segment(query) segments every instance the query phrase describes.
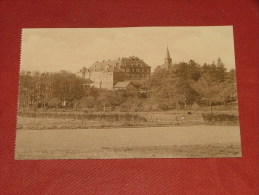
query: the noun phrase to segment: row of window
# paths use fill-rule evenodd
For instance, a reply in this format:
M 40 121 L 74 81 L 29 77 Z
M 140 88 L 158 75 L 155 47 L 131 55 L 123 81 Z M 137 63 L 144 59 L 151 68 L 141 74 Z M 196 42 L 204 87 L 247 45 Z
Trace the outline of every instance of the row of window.
M 127 72 L 148 72 L 151 70 L 149 68 L 141 69 L 137 68 L 137 69 L 132 68 L 134 69 L 127 68 L 126 71 Z M 125 71 L 125 69 L 122 69 L 122 71 Z
M 87 78 L 86 77 L 90 79 L 96 79 L 100 78 L 98 79 L 112 80 L 113 78 L 112 74 L 113 74 L 112 72 L 108 72 L 105 74 L 99 74 L 99 72 L 94 73 L 94 72 L 90 74 L 85 75 L 87 74 L 83 74 L 83 76 L 82 74 L 83 78 Z M 126 79 L 139 79 L 146 78 L 150 75 L 146 73 L 145 74 L 141 73 L 143 74 L 140 73 L 136 74 L 136 73 L 134 74 L 126 73 Z
M 126 79 L 139 79 L 146 78 L 149 76 L 145 74 L 127 74 L 126 77 Z
M 131 69 L 127 68 L 126 71 L 127 72 L 150 72 L 150 69 L 149 68 L 145 69 Z M 101 69 L 101 71 L 108 71 L 108 69 L 106 70 Z M 97 72 L 97 69 L 94 69 L 94 72 Z M 122 69 L 123 72 L 125 72 L 125 69 Z

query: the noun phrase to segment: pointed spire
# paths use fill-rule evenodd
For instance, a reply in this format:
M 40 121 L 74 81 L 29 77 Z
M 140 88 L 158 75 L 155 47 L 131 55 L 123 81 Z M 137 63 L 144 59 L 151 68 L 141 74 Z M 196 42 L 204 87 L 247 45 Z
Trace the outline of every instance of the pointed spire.
M 167 49 L 165 59 L 170 59 L 170 55 L 169 50 L 167 45 Z
M 165 65 L 167 69 L 169 72 L 169 74 L 171 74 L 172 66 L 172 58 L 171 60 L 169 50 L 167 45 L 167 48 L 166 55 L 164 61 L 165 61 Z

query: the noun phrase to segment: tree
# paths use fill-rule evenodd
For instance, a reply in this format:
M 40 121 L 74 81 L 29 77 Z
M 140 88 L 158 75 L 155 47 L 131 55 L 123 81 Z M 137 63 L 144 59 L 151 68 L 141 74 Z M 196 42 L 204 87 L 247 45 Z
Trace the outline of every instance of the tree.
M 194 60 L 190 60 L 189 63 L 182 62 L 174 66 L 174 71 L 178 78 L 179 77 L 185 79 L 190 79 L 196 81 L 200 78 L 201 74 L 200 67 Z
M 222 61 L 221 58 L 218 58 L 216 66 L 216 71 L 217 81 L 220 82 L 224 82 L 226 77 L 226 70 L 225 66 Z
M 94 97 L 90 96 L 86 97 L 84 97 L 78 101 L 76 103 L 77 107 L 82 108 L 93 108 L 95 105 L 95 101 Z
M 170 78 L 172 79 L 167 79 L 165 83 L 158 88 L 155 92 L 158 98 L 162 98 L 164 102 L 164 104 L 170 104 L 169 107 L 177 107 L 183 105 L 186 109 L 187 105 L 189 105 L 193 104 L 193 103 L 197 98 L 198 94 L 192 86 L 189 80 L 185 80 L 181 78 Z
M 236 78 L 235 69 L 234 71 L 233 69 L 228 72 L 226 72 L 225 81 L 219 84 L 221 89 L 221 91 L 219 93 L 220 100 L 223 106 L 224 105 L 228 102 L 236 101 L 237 99 Z
M 167 69 L 163 67 L 159 66 L 154 70 L 154 72 L 151 76 L 151 77 L 146 84 L 148 86 L 151 88 L 155 88 L 160 86 L 165 82 L 163 81 L 169 78 L 175 76 L 173 75 L 169 75 Z
M 70 101 L 77 100 L 81 99 L 84 95 L 84 91 L 83 86 L 86 82 L 84 79 L 80 78 L 75 75 L 74 74 L 63 71 L 64 72 L 56 73 L 53 76 L 53 94 L 54 96 L 59 98 L 62 101 Z
M 214 81 L 213 80 L 212 76 L 208 74 L 204 74 L 199 80 L 199 81 L 194 84 L 195 88 L 200 95 L 202 100 L 206 101 L 210 108 L 212 114 L 212 109 L 213 103 L 217 102 L 219 100 L 219 96 L 218 95 L 220 91 L 220 86 Z
M 56 98 L 52 98 L 52 99 L 48 101 L 48 106 L 56 108 L 61 107 L 62 103 L 59 99 L 55 97 Z

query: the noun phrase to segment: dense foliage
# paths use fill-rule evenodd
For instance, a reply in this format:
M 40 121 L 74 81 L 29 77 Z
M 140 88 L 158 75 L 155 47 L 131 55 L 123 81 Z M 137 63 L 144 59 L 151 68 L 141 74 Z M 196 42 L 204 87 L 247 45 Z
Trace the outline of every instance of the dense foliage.
M 94 88 L 89 86 L 90 81 L 78 77 L 74 74 L 63 71 L 56 73 L 43 73 L 35 72 L 33 73 L 22 71 L 20 75 L 19 102 L 19 107 L 29 107 L 38 108 L 42 107 L 49 108 L 68 107 L 76 109 L 89 109 L 106 111 L 107 110 L 134 111 L 160 110 L 181 109 L 193 107 L 199 107 L 210 106 L 212 110 L 212 105 L 224 105 L 237 100 L 236 87 L 235 70 L 227 71 L 220 58 L 216 63 L 200 65 L 191 59 L 188 63 L 182 62 L 173 66 L 173 70 L 170 74 L 164 66 L 158 66 L 149 79 L 142 81 L 134 81 L 133 83 L 137 90 L 116 90 L 116 91 Z
M 166 106 L 170 109 L 171 108 L 184 107 L 191 106 L 195 104 L 199 106 L 211 106 L 220 104 L 224 105 L 230 102 L 236 101 L 237 98 L 236 87 L 235 70 L 227 71 L 222 62 L 220 57 L 215 65 L 215 62 L 209 65 L 205 64 L 201 66 L 192 60 L 187 63 L 183 62 L 175 65 L 173 68 L 173 72 L 169 75 L 165 68 L 158 67 L 155 72 L 151 78 L 148 82 L 153 93 L 153 97 L 167 100 Z

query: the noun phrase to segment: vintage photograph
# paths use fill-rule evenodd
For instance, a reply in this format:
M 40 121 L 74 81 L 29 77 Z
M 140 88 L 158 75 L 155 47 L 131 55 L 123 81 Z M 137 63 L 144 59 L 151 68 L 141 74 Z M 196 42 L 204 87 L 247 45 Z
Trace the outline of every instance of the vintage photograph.
M 15 160 L 58 159 L 110 159 L 133 158 L 207 158 L 242 157 L 238 107 L 233 26 L 198 26 L 196 27 L 136 27 L 114 28 L 49 28 L 23 29 L 21 37 L 21 59 L 19 79 L 19 88 L 15 156 Z

